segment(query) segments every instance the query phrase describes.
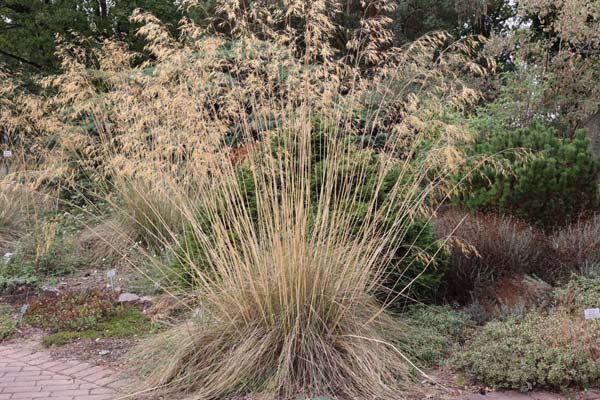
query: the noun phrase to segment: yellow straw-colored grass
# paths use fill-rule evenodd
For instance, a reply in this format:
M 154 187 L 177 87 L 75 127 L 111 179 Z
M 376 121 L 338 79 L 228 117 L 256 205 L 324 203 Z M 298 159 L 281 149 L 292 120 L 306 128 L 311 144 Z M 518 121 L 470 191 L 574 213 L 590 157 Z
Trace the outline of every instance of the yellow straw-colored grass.
M 95 56 L 100 66 L 92 75 L 77 58 L 77 49 L 62 47 L 64 74 L 45 81 L 60 91 L 50 106 L 61 111 L 64 125 L 74 127 L 66 116 L 92 118 L 99 134 L 93 138 L 76 129 L 66 129 L 62 146 L 85 154 L 80 165 L 94 165 L 93 179 L 110 179 L 117 194 L 110 203 L 135 226 L 134 242 L 142 237 L 176 258 L 180 274 L 192 282 L 191 289 L 166 288 L 198 314 L 189 321 L 142 344 L 133 355 L 133 368 L 141 373 L 144 387 L 161 389 L 168 398 L 182 393 L 190 399 L 219 399 L 243 395 L 277 399 L 324 396 L 336 399 L 397 399 L 410 388 L 412 366 L 400 350 L 407 336 L 402 326 L 387 310 L 389 303 L 406 293 L 389 293 L 383 304 L 375 299 L 389 271 L 385 270 L 401 245 L 412 221 L 433 206 L 433 191 L 444 187 L 444 174 L 461 160 L 454 142 L 466 139 L 462 130 L 439 119 L 445 109 L 459 112 L 478 98 L 457 76 L 467 69 L 480 72 L 470 60 L 468 39 L 439 51 L 450 38 L 442 33 L 432 34 L 403 49 L 386 51 L 385 19 L 368 20 L 351 40 L 352 57 L 339 57 L 328 42 L 336 28 L 332 18 L 338 3 L 319 1 L 285 1 L 283 12 L 265 1 L 248 10 L 235 1 L 219 1 L 217 11 L 229 24 L 230 38 L 207 32 L 186 19 L 181 22 L 182 41 L 175 40 L 155 17 L 142 13 L 134 15 L 155 62 L 132 67 L 133 55 L 117 43 L 109 42 Z M 398 176 L 382 199 L 378 194 L 393 168 Z M 174 270 L 149 254 L 147 258 L 170 277 Z M 249 204 L 245 194 L 249 181 L 256 188 L 256 204 Z M 248 182 L 238 179 L 239 167 L 249 172 Z M 373 146 L 370 138 L 384 138 L 383 144 Z M 321 183 L 317 188 L 310 176 L 318 176 Z M 368 163 L 377 156 L 375 168 Z

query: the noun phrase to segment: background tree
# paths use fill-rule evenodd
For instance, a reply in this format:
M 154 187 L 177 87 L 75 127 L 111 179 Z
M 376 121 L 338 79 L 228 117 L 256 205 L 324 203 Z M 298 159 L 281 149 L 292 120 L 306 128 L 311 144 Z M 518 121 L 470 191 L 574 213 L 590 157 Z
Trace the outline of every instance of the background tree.
M 439 30 L 445 30 L 457 36 L 468 35 L 482 35 L 489 37 L 493 32 L 506 31 L 508 21 L 516 15 L 516 8 L 509 0 L 488 0 L 484 1 L 476 0 L 400 0 L 394 15 L 394 35 L 396 44 L 402 44 L 412 41 L 429 32 Z
M 493 100 L 487 110 L 492 110 L 498 121 L 509 127 L 525 127 L 535 120 L 555 127 L 566 136 L 574 136 L 576 130 L 582 127 L 591 116 L 598 112 L 600 104 L 600 2 L 585 0 L 524 0 L 518 3 L 516 16 L 512 19 L 510 31 L 494 35 L 487 47 L 488 51 L 504 59 L 507 73 L 491 77 L 489 82 L 488 100 Z
M 58 68 L 58 59 L 55 54 L 58 35 L 70 40 L 72 32 L 76 32 L 80 38 L 85 38 L 90 46 L 94 46 L 103 38 L 118 36 L 132 45 L 133 49 L 140 51 L 143 47 L 134 34 L 135 27 L 127 20 L 135 8 L 141 8 L 160 16 L 163 21 L 171 26 L 173 33 L 176 33 L 176 26 L 181 14 L 173 0 L 5 0 L 0 3 L 0 63 L 12 68 L 23 67 L 40 72 L 52 72 Z

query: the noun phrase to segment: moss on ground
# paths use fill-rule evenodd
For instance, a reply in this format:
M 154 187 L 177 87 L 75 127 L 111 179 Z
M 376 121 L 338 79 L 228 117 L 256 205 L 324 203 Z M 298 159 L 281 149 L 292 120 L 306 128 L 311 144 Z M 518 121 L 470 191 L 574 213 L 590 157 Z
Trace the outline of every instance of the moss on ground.
M 160 327 L 156 324 L 151 322 L 150 319 L 137 309 L 133 308 L 128 308 L 113 317 L 107 321 L 99 322 L 92 328 L 80 331 L 74 331 L 68 330 L 60 331 L 50 335 L 45 336 L 42 341 L 44 346 L 60 346 L 79 339 L 92 340 L 99 338 L 118 338 L 149 334 L 157 331 Z

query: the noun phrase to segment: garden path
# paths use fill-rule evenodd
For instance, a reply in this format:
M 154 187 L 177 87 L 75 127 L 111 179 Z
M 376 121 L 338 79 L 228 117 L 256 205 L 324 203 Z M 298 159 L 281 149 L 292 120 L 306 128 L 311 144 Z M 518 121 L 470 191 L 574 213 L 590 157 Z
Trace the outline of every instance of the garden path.
M 124 386 L 124 380 L 117 373 L 105 367 L 96 366 L 80 361 L 55 359 L 43 350 L 38 350 L 25 344 L 12 343 L 0 345 L 0 400 L 118 400 L 121 396 L 119 387 Z M 500 391 L 483 394 L 472 394 L 459 397 L 455 400 L 561 400 L 569 398 L 575 398 L 583 400 L 600 400 L 600 391 L 590 391 L 567 396 L 546 392 L 537 392 L 523 393 L 515 391 Z
M 596 390 L 588 391 L 564 395 L 548 392 L 532 392 L 524 393 L 517 391 L 505 391 L 489 392 L 483 395 L 481 394 L 472 394 L 460 397 L 458 400 L 565 400 L 569 399 L 588 400 L 600 400 L 600 391 Z
M 123 383 L 119 376 L 113 371 L 104 367 L 96 366 L 80 361 L 69 361 L 53 359 L 48 353 L 32 349 L 25 345 L 13 344 L 0 345 L 0 400 L 114 400 L 119 398 L 119 388 Z

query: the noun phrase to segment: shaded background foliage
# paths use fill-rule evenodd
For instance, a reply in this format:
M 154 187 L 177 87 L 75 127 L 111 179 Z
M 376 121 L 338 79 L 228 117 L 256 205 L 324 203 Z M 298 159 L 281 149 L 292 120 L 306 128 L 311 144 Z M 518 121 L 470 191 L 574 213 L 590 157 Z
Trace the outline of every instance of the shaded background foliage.
M 88 39 L 91 47 L 104 38 L 116 36 L 125 40 L 140 52 L 143 46 L 134 34 L 136 26 L 129 21 L 129 17 L 135 8 L 141 8 L 160 17 L 161 21 L 170 25 L 173 34 L 177 34 L 177 24 L 183 13 L 179 2 L 171 0 L 86 0 L 82 1 L 68 0 L 7 0 L 0 5 L 0 60 L 14 67 L 19 65 L 39 71 L 55 71 L 59 66 L 59 59 L 54 55 L 57 44 L 56 35 L 70 37 L 70 32 L 75 32 Z M 438 30 L 445 30 L 455 34 L 490 34 L 493 30 L 502 26 L 516 11 L 506 2 L 496 0 L 488 2 L 483 6 L 478 1 L 466 0 L 446 0 L 442 1 L 420 0 L 405 0 L 394 2 L 395 10 L 385 13 L 387 1 L 369 1 L 365 7 L 360 0 L 350 0 L 343 3 L 336 22 L 340 25 L 336 46 L 343 51 L 351 30 L 357 28 L 365 13 L 378 16 L 388 16 L 393 18 L 393 45 L 401 45 L 411 42 L 426 33 Z M 199 23 L 216 13 L 216 0 L 200 1 L 202 7 L 185 13 Z M 221 18 L 211 22 L 216 29 L 229 30 Z M 240 6 L 251 8 L 256 2 L 248 1 Z
M 466 181 L 461 193 L 455 200 L 456 204 L 461 204 L 472 209 L 507 213 L 549 232 L 556 227 L 574 222 L 582 213 L 598 207 L 597 188 L 594 184 L 597 180 L 599 168 L 598 163 L 589 151 L 589 144 L 584 131 L 578 131 L 573 139 L 558 137 L 554 130 L 537 123 L 525 128 L 510 130 L 498 128 L 492 119 L 480 125 L 480 136 L 467 152 L 473 157 L 483 155 L 497 159 L 504 168 L 500 170 L 494 165 L 486 165 L 473 172 L 473 163 L 465 163 L 456 179 Z
M 72 41 L 72 33 L 76 33 L 79 38 L 83 38 L 88 46 L 97 46 L 104 38 L 117 37 L 125 40 L 138 51 L 143 50 L 143 42 L 134 36 L 134 31 L 139 27 L 129 21 L 129 17 L 135 9 L 142 8 L 161 16 L 161 19 L 172 27 L 174 34 L 178 22 L 182 14 L 175 2 L 162 0 L 8 0 L 0 3 L 0 63 L 4 63 L 13 68 L 21 66 L 36 72 L 48 73 L 58 71 L 61 62 L 55 53 L 58 43 L 57 35 Z

